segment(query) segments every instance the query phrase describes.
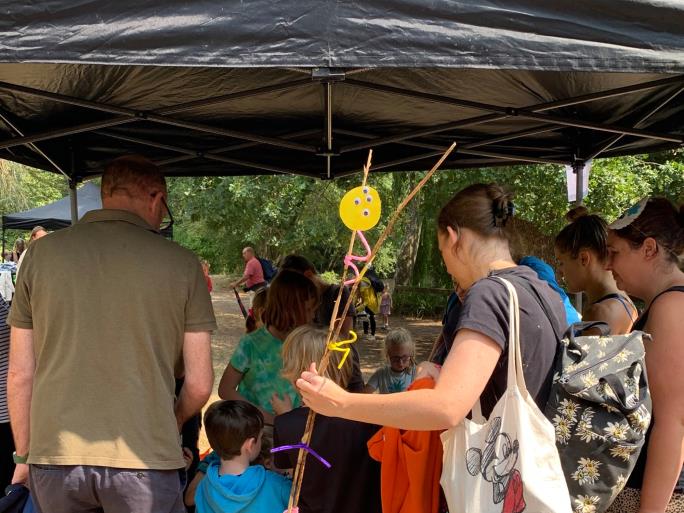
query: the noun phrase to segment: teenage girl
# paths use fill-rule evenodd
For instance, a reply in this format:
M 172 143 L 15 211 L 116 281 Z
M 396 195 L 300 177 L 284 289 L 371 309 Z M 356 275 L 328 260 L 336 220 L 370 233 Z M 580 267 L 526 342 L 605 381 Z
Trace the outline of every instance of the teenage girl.
M 637 316 L 637 310 L 627 295 L 619 289 L 610 271 L 605 268 L 608 262 L 608 234 L 606 222 L 598 215 L 589 215 L 586 207 L 577 207 L 569 212 L 566 217 L 571 221 L 556 237 L 554 249 L 559 265 L 559 271 L 563 275 L 569 292 L 574 293 L 585 292 L 587 300 L 582 313 L 582 321 L 602 321 L 609 324 L 612 334 L 625 334 L 631 331 L 632 325 Z

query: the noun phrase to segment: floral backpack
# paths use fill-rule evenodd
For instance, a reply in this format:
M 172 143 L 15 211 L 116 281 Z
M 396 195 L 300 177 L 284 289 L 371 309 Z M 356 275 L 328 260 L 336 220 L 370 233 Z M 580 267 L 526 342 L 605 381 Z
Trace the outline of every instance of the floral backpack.
M 651 418 L 651 402 L 646 375 L 644 341 L 651 338 L 639 330 L 627 335 L 608 336 L 609 328 L 606 323 L 575 323 L 561 340 L 554 369 L 553 385 L 545 414 L 555 427 L 556 442 L 574 510 L 578 512 L 602 513 L 607 509 L 624 486 L 638 459 Z M 589 328 L 600 328 L 601 336 L 577 336 Z

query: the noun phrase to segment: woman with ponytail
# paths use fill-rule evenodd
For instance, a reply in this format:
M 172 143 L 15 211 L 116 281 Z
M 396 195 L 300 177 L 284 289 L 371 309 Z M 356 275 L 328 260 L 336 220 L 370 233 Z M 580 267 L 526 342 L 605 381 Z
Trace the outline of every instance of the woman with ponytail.
M 684 311 L 684 273 L 680 268 L 684 251 L 684 206 L 676 207 L 665 198 L 646 198 L 626 211 L 624 215 L 609 226 L 608 244 L 610 269 L 619 288 L 644 301 L 646 308 L 633 327 L 649 333 L 653 339 L 646 344 L 646 364 L 653 409 L 653 414 L 646 441 L 636 466 L 624 489 L 609 511 L 624 513 L 672 513 L 684 511 L 684 397 L 684 330 L 681 322 Z
M 556 347 L 555 331 L 563 331 L 566 326 L 564 309 L 559 296 L 528 267 L 517 266 L 511 255 L 505 228 L 514 211 L 512 196 L 496 184 L 475 184 L 457 193 L 442 209 L 438 217 L 438 243 L 447 271 L 466 292 L 453 344 L 440 371 L 432 369 L 436 381 L 435 388 L 388 394 L 351 394 L 316 372 L 314 364 L 297 382 L 305 403 L 318 413 L 401 429 L 418 430 L 440 430 L 450 428 L 460 423 L 480 398 L 483 414 L 487 416 L 506 389 L 509 327 L 509 293 L 498 277 L 506 278 L 516 287 L 520 304 L 520 329 L 524 374 L 528 391 L 542 410 L 545 406 L 551 387 L 553 363 Z
M 555 240 L 554 251 L 559 264 L 559 270 L 564 278 L 569 293 L 586 293 L 587 301 L 582 313 L 582 320 L 587 322 L 594 321 L 603 321 L 610 325 L 611 334 L 625 334 L 631 331 L 632 325 L 637 316 L 637 310 L 627 295 L 618 288 L 610 271 L 606 269 L 608 258 L 608 232 L 606 222 L 598 215 L 590 215 L 585 207 L 581 206 L 569 211 L 566 217 L 570 222 L 558 235 Z

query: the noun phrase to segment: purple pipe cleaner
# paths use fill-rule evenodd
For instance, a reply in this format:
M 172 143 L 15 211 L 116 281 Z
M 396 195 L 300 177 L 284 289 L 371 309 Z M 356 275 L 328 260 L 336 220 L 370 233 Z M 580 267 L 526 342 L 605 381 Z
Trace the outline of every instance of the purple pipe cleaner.
M 321 462 L 325 466 L 330 469 L 332 465 L 308 445 L 301 442 L 293 445 L 285 445 L 273 448 L 269 451 L 272 453 L 289 450 L 300 449 L 304 449 Z

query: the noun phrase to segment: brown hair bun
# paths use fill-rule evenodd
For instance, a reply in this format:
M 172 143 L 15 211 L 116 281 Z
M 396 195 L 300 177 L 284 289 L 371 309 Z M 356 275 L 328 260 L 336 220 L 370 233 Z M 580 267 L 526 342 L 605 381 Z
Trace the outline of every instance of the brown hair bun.
M 572 209 L 565 214 L 565 218 L 568 222 L 572 223 L 576 221 L 581 218 L 589 215 L 589 211 L 583 204 Z

